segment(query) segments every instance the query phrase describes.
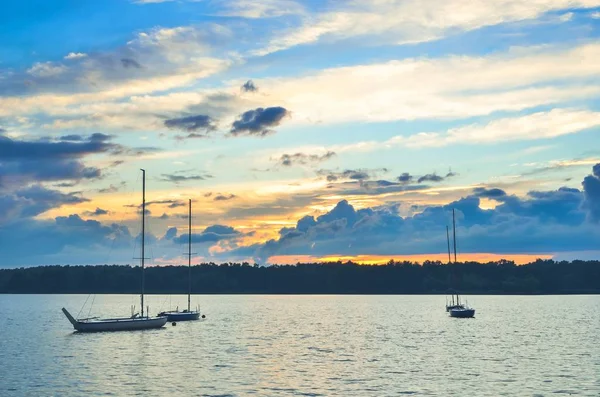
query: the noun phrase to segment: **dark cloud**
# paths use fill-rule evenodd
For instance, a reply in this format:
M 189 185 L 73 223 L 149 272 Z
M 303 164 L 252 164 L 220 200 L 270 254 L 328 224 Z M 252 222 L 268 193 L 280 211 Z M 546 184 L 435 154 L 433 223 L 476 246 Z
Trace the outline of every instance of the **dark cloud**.
M 444 180 L 444 178 L 434 173 L 435 174 L 427 174 L 422 176 L 418 178 L 417 182 L 419 183 L 426 182 L 440 182 Z
M 249 80 L 241 86 L 241 90 L 245 92 L 254 92 L 258 91 L 258 87 L 256 86 L 252 80 Z
M 584 201 L 583 206 L 588 212 L 589 219 L 593 222 L 600 222 L 600 163 L 595 165 L 592 170 L 592 174 L 585 177 L 582 183 L 584 192 Z
M 168 208 L 174 208 L 186 206 L 188 204 L 184 201 L 178 200 L 160 200 L 156 201 L 150 201 L 145 204 L 148 206 L 159 204 L 162 205 L 168 204 Z
M 5 192 L 0 195 L 0 219 L 5 221 L 13 219 L 24 218 L 30 218 L 41 214 L 51 209 L 58 208 L 64 205 L 72 205 L 89 201 L 72 193 L 66 194 L 56 190 L 51 190 L 39 185 L 33 185 L 10 192 Z
M 250 110 L 242 114 L 239 119 L 233 122 L 230 132 L 231 135 L 237 136 L 241 135 L 256 136 L 265 136 L 275 132 L 270 128 L 278 126 L 285 117 L 289 115 L 289 111 L 282 107 L 270 107 L 266 108 L 259 108 L 252 110 Z
M 186 201 L 178 200 L 155 200 L 151 201 L 147 201 L 146 203 L 146 207 L 148 207 L 154 205 L 167 205 L 169 209 L 170 208 L 174 208 L 181 207 L 188 205 Z M 123 206 L 125 207 L 136 208 L 140 208 L 142 204 L 127 204 Z
M 82 160 L 86 156 L 96 154 L 112 154 L 125 153 L 128 149 L 110 142 L 111 136 L 99 133 L 95 133 L 87 137 L 76 135 L 66 135 L 57 140 L 49 138 L 31 141 L 11 138 L 4 136 L 0 136 L 0 186 L 21 186 L 31 182 L 58 181 L 89 179 L 96 179 L 102 177 L 100 168 L 86 166 Z
M 170 240 L 174 239 L 177 235 L 178 231 L 176 227 L 172 227 L 168 229 L 162 239 L 165 240 Z
M 473 194 L 478 197 L 496 199 L 500 199 L 507 196 L 506 192 L 504 190 L 497 188 L 491 188 L 479 187 L 474 189 L 473 190 Z
M 398 178 L 397 176 L 397 181 L 403 184 L 407 184 L 412 182 L 414 179 L 414 177 L 408 173 L 404 172 L 406 173 L 402 173 Z
M 104 225 L 95 220 L 84 220 L 77 215 L 70 215 L 49 220 L 21 219 L 6 225 L 0 224 L 0 241 L 2 241 L 2 250 L 0 250 L 0 263 L 4 266 L 29 265 L 38 264 L 47 265 L 61 263 L 73 263 L 77 262 L 76 255 L 79 255 L 79 264 L 102 263 L 108 259 L 106 252 L 112 249 L 125 248 L 129 251 L 132 246 L 132 238 L 127 227 L 114 224 Z M 90 254 L 95 252 L 103 253 L 95 258 Z M 57 255 L 63 253 L 62 257 L 58 259 Z
M 110 136 L 102 134 L 93 134 L 86 139 L 75 142 L 66 140 L 52 141 L 45 140 L 33 141 L 16 140 L 5 136 L 0 136 L 0 156 L 4 161 L 8 160 L 43 159 L 68 159 L 79 158 L 88 154 L 106 153 L 119 147 L 118 145 L 109 143 Z
M 142 67 L 135 59 L 129 58 L 121 58 L 121 63 L 124 68 L 132 68 L 141 69 Z
M 280 237 L 261 244 L 240 248 L 240 252 L 254 256 L 257 261 L 264 263 L 270 256 L 308 254 L 318 256 L 326 255 L 391 254 L 420 254 L 443 251 L 446 245 L 445 226 L 451 223 L 452 210 L 456 209 L 459 258 L 461 252 L 530 253 L 552 253 L 564 251 L 579 251 L 596 249 L 600 230 L 585 218 L 597 223 L 598 199 L 600 195 L 600 165 L 584 181 L 584 191 L 566 187 L 548 191 L 530 191 L 525 198 L 511 195 L 498 188 L 475 188 L 473 194 L 443 206 L 429 206 L 413 216 L 403 217 L 398 214 L 398 205 L 374 207 L 357 210 L 346 200 L 342 200 L 330 211 L 318 217 L 306 216 L 300 219 L 294 228 L 285 228 L 280 231 Z M 496 199 L 499 203 L 494 209 L 482 209 L 479 202 L 482 197 Z
M 85 138 L 80 135 L 76 135 L 74 134 L 70 135 L 61 136 L 60 139 L 60 140 L 65 141 L 75 141 L 80 142 L 78 141 L 83 141 L 84 139 Z
M 164 125 L 169 128 L 190 132 L 187 138 L 194 138 L 207 137 L 210 132 L 217 129 L 217 123 L 210 116 L 198 114 L 200 115 L 193 115 L 177 118 L 168 119 L 164 121 Z M 195 133 L 202 130 L 202 133 Z
M 297 164 L 305 165 L 310 164 L 314 164 L 322 162 L 330 159 L 336 155 L 336 153 L 332 151 L 329 151 L 324 154 L 320 155 L 316 154 L 307 154 L 298 152 L 294 154 L 283 154 L 277 161 L 279 165 L 288 167 Z
M 171 182 L 177 184 L 184 182 L 201 180 L 205 180 L 208 178 L 212 178 L 212 175 L 207 174 L 203 175 L 191 175 L 171 174 L 162 174 L 160 179 L 164 181 Z
M 109 212 L 106 210 L 97 207 L 95 211 L 88 211 L 84 212 L 84 215 L 89 216 L 98 216 L 107 215 Z
M 380 172 L 385 172 L 389 171 L 385 168 L 382 169 L 373 170 L 363 169 L 355 169 L 357 170 L 348 169 L 341 172 L 337 172 L 321 169 L 316 171 L 317 175 L 324 176 L 328 182 L 334 182 L 339 180 L 343 180 L 362 181 L 370 179 Z
M 444 181 L 446 179 L 456 176 L 457 174 L 451 171 L 444 176 L 437 175 L 436 173 L 428 174 L 422 176 L 418 178 L 417 182 L 419 183 L 426 182 L 433 182 L 435 183 Z
M 215 196 L 213 200 L 216 201 L 225 201 L 237 198 L 237 196 L 233 194 L 223 195 L 224 194 L 219 194 Z
M 223 240 L 229 240 L 238 238 L 243 234 L 231 227 L 222 225 L 213 225 L 206 228 L 202 233 L 192 234 L 191 237 L 192 243 L 214 243 Z M 188 242 L 188 235 L 182 235 L 174 238 L 174 242 L 182 244 Z

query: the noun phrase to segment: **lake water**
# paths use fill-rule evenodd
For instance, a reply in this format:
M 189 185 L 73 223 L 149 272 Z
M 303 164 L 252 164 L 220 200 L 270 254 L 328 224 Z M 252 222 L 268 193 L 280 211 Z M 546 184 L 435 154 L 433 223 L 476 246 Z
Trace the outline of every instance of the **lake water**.
M 548 396 L 561 395 L 600 396 L 600 296 L 472 296 L 467 299 L 477 310 L 475 319 L 453 319 L 446 316 L 444 296 L 194 296 L 192 305 L 199 303 L 207 318 L 201 321 L 167 326 L 159 330 L 90 334 L 74 333 L 71 325 L 59 309 L 64 306 L 76 314 L 88 297 L 79 295 L 0 295 L 0 396 L 163 395 L 228 396 L 382 396 L 414 395 L 451 396 Z M 91 315 L 128 315 L 132 304 L 139 305 L 137 295 L 97 295 Z M 185 296 L 146 296 L 152 313 L 186 303 Z M 87 317 L 87 308 L 80 316 Z

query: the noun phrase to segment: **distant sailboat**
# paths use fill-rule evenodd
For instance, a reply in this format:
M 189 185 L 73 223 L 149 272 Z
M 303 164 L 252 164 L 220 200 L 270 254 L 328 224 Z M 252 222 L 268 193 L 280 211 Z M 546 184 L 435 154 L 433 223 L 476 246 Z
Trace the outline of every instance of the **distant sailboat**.
M 460 302 L 460 296 L 456 293 L 456 302 L 453 294 L 450 302 L 446 302 L 446 311 L 449 312 L 451 317 L 460 318 L 469 318 L 474 317 L 475 309 L 468 307 L 466 303 L 464 304 Z M 456 236 L 455 219 L 455 211 L 453 208 L 453 234 L 454 256 L 454 263 L 457 264 Z M 448 227 L 446 227 L 447 233 L 448 246 L 449 262 L 451 261 L 450 251 L 449 234 Z
M 191 198 L 189 202 L 188 245 L 188 303 L 187 310 L 179 311 L 180 310 L 163 312 L 159 313 L 159 316 L 167 316 L 169 322 L 185 321 L 198 320 L 200 316 L 199 310 L 191 310 L 190 303 L 191 305 L 191 258 L 192 254 L 191 249 L 191 221 L 192 217 L 191 204 Z
M 119 318 L 100 319 L 96 317 L 90 318 L 76 319 L 63 307 L 62 311 L 77 331 L 84 332 L 115 331 L 153 329 L 163 327 L 167 321 L 167 316 L 150 317 L 147 310 L 144 314 L 144 289 L 145 279 L 144 275 L 145 269 L 144 267 L 145 255 L 145 170 L 142 169 L 143 177 L 142 210 L 141 257 L 141 315 L 133 313 L 131 317 Z
M 452 294 L 450 300 L 447 299 L 446 304 L 446 312 L 448 312 L 452 309 L 461 308 L 464 306 L 460 304 L 459 297 L 458 293 L 457 295 Z M 452 263 L 450 246 L 449 233 L 448 226 L 446 226 L 447 236 L 448 255 L 449 259 L 448 264 Z M 456 261 L 456 246 L 455 248 L 455 263 Z M 456 299 L 455 301 L 455 297 L 456 295 Z

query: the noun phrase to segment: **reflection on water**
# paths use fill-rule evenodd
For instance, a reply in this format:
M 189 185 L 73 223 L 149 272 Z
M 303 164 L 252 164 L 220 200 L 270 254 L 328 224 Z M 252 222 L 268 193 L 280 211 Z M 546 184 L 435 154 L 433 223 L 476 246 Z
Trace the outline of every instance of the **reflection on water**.
M 0 329 L 0 395 L 155 395 L 159 394 L 221 396 L 281 396 L 294 395 L 317 396 L 363 396 L 438 395 L 443 396 L 562 395 L 600 396 L 600 296 L 536 297 L 477 296 L 468 298 L 477 310 L 476 319 L 450 319 L 444 309 L 444 296 L 202 296 L 194 299 L 201 302 L 207 319 L 195 322 L 182 322 L 159 330 L 90 334 L 73 333 L 72 327 L 59 309 L 64 306 L 77 312 L 87 297 L 78 295 L 0 295 L 0 311 L 3 323 Z M 92 315 L 126 315 L 137 296 L 96 296 Z M 148 296 L 152 312 L 158 312 L 170 297 Z M 186 296 L 172 296 L 172 305 L 184 305 Z

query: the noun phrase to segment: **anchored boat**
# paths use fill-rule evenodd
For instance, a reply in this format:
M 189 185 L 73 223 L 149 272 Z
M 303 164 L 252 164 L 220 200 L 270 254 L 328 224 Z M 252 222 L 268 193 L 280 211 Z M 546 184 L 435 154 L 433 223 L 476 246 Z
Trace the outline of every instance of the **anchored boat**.
M 185 321 L 198 320 L 200 316 L 199 310 L 191 310 L 190 303 L 191 305 L 191 259 L 192 255 L 191 248 L 191 224 L 192 215 L 191 204 L 191 199 L 189 200 L 188 233 L 188 303 L 187 310 L 179 311 L 178 308 L 174 311 L 168 311 L 159 313 L 159 316 L 166 316 L 169 322 Z M 202 317 L 204 318 L 204 314 Z
M 457 292 L 455 301 L 455 296 L 453 293 L 451 300 L 446 302 L 446 311 L 449 313 L 450 317 L 461 318 L 470 318 L 474 317 L 475 309 L 471 308 L 466 304 L 461 303 L 459 294 Z M 453 234 L 454 256 L 454 263 L 456 264 L 457 260 L 456 241 L 455 214 L 455 211 L 453 208 Z M 448 227 L 446 227 L 447 233 L 449 263 L 451 262 L 450 249 L 450 244 Z
M 75 330 L 82 332 L 116 331 L 154 329 L 163 327 L 167 321 L 167 316 L 150 317 L 147 310 L 144 314 L 144 288 L 145 280 L 144 276 L 145 268 L 144 269 L 145 254 L 145 170 L 142 169 L 143 179 L 142 204 L 141 262 L 141 314 L 134 314 L 130 317 L 101 319 L 96 317 L 89 318 L 75 319 L 64 307 L 62 310 L 65 315 L 72 324 Z

